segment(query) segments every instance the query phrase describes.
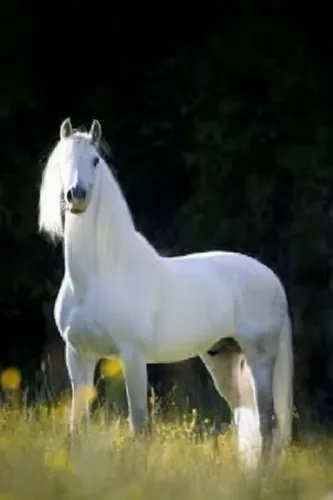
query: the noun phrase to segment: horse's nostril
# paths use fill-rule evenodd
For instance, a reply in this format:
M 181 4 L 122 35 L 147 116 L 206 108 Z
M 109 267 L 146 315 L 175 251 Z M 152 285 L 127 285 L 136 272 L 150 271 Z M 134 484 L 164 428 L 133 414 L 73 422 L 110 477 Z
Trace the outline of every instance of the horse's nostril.
M 79 199 L 83 199 L 83 201 L 86 197 L 86 190 L 83 188 L 78 188 L 78 197 Z
M 85 189 L 78 185 L 77 185 L 68 190 L 68 191 L 66 195 L 66 199 L 68 203 L 72 203 L 75 201 L 83 201 L 86 199 L 87 193 Z
M 70 202 L 72 201 L 73 197 L 72 189 L 70 189 L 69 191 L 68 189 L 66 196 L 67 202 L 71 203 Z

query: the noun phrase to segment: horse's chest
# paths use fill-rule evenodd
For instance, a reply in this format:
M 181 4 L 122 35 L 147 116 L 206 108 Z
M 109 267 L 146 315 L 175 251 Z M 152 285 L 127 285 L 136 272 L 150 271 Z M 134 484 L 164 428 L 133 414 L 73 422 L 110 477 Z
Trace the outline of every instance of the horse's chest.
M 110 296 L 110 293 L 97 293 L 96 287 L 91 287 L 91 291 L 83 302 L 74 306 L 68 320 L 64 336 L 65 340 L 78 348 L 91 351 L 103 356 L 114 354 L 118 353 L 123 343 L 134 342 L 143 346 L 147 341 L 150 329 L 150 315 L 148 315 L 139 307 L 139 300 L 126 300 L 121 294 Z
M 91 278 L 89 270 L 93 265 L 89 262 L 93 259 L 87 259 L 85 265 L 80 258 L 77 258 L 75 262 L 71 267 L 69 274 L 73 289 L 75 290 L 75 294 L 79 296 L 84 296 L 89 285 L 91 280 Z
M 74 312 L 64 333 L 64 340 L 72 345 L 77 349 L 103 356 L 118 354 L 119 350 L 115 341 L 109 331 L 104 328 L 94 317 L 86 314 L 83 310 L 77 309 Z

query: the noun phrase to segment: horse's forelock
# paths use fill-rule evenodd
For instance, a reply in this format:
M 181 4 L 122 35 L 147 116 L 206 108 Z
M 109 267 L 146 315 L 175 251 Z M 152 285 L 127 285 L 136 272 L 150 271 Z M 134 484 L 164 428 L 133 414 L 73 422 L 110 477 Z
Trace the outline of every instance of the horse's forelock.
M 88 132 L 86 127 L 83 125 L 78 126 L 77 128 L 73 129 L 73 134 L 78 133 L 86 133 Z

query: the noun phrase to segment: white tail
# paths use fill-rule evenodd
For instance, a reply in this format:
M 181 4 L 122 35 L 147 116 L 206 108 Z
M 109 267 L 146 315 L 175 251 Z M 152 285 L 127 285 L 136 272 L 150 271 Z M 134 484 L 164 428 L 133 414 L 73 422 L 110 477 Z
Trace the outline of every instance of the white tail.
M 277 422 L 276 432 L 274 442 L 279 450 L 286 446 L 290 443 L 292 436 L 293 399 L 293 381 L 294 367 L 292 339 L 292 331 L 290 318 L 287 312 L 280 335 L 279 346 L 273 374 L 273 389 L 274 405 Z

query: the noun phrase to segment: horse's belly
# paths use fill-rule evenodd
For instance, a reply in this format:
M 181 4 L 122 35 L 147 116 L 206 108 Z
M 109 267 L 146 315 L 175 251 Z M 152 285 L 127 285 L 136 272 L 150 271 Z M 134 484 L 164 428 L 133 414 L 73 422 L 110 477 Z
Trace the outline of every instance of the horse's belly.
M 223 337 L 227 337 L 233 334 L 232 326 L 227 326 L 225 322 L 223 327 L 221 324 L 212 329 L 208 328 L 197 329 L 193 329 L 189 331 L 182 330 L 178 330 L 178 335 L 175 335 L 176 330 L 170 331 L 170 335 L 166 336 L 157 342 L 147 350 L 146 357 L 148 363 L 167 363 L 180 362 L 194 357 L 208 350 Z
M 157 364 L 159 363 L 164 364 L 181 362 L 193 358 L 206 351 L 216 342 L 221 338 L 219 335 L 212 336 L 210 341 L 205 341 L 197 344 L 192 342 L 186 343 L 179 343 L 164 345 L 148 349 L 146 353 L 146 359 L 148 364 Z
M 170 302 L 157 322 L 157 327 L 154 338 L 154 342 L 148 354 L 149 362 L 164 363 L 181 361 L 195 356 L 207 350 L 215 343 L 223 337 L 232 336 L 234 332 L 234 313 L 233 303 L 230 294 L 224 297 L 223 290 L 217 295 L 214 290 L 209 294 L 205 294 L 204 298 L 199 292 L 192 297 L 179 298 Z

